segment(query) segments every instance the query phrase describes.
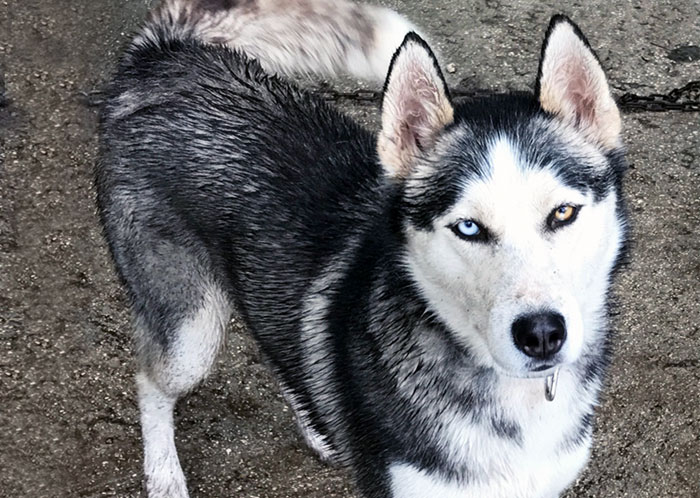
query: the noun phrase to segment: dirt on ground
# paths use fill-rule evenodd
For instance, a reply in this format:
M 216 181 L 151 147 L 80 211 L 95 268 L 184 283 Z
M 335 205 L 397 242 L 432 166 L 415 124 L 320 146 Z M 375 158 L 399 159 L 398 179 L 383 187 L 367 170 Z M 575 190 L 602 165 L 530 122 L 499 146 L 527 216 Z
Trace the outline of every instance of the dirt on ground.
M 133 380 L 128 312 L 95 217 L 92 171 L 96 155 L 96 105 L 100 89 L 149 5 L 143 0 L 78 0 L 72 1 L 0 0 L 0 375 L 0 497 L 63 497 L 142 496 L 141 449 Z M 596 422 L 595 445 L 590 465 L 567 497 L 700 497 L 700 112 L 626 113 L 623 117 L 631 167 L 625 184 L 632 218 L 632 259 L 615 284 L 614 313 L 616 356 Z M 615 93 L 665 93 L 700 78 L 700 3 L 663 0 L 631 0 L 624 2 L 449 0 L 416 1 L 381 1 L 407 15 L 427 31 L 448 70 L 449 85 L 469 90 L 528 90 L 534 82 L 542 35 L 551 14 L 568 13 L 589 37 L 607 71 Z M 354 497 L 347 472 L 322 465 L 303 444 L 277 386 L 241 325 L 233 322 L 227 346 L 213 374 L 201 388 L 181 402 L 176 413 L 179 452 L 193 496 L 263 498 Z M 376 102 L 348 99 L 338 104 L 370 127 L 376 126 Z M 358 82 L 344 81 L 339 87 L 348 92 L 363 88 Z

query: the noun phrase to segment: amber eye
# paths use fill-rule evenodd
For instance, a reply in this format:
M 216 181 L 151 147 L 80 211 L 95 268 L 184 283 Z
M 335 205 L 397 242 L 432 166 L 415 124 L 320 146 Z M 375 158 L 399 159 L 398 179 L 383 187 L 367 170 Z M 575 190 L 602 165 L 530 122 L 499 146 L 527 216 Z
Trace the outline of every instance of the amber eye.
M 561 206 L 555 210 L 554 216 L 557 221 L 564 222 L 568 221 L 574 214 L 575 210 L 573 206 L 565 205 L 566 206 Z
M 550 214 L 548 218 L 547 223 L 550 229 L 554 230 L 562 226 L 572 223 L 576 218 L 579 210 L 579 206 L 577 206 L 566 204 L 567 205 L 562 205 L 554 209 Z

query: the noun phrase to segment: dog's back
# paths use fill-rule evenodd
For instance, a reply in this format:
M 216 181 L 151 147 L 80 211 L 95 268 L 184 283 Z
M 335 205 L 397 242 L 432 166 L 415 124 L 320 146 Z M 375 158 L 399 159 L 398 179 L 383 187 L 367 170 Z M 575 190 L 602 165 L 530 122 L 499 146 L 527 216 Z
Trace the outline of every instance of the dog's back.
M 170 32 L 153 32 L 149 39 L 131 47 L 121 63 L 102 116 L 102 158 L 97 170 L 98 201 L 110 246 L 144 332 L 165 350 L 172 346 L 169 331 L 193 313 L 209 292 L 230 297 L 255 334 L 267 333 L 288 346 L 297 339 L 288 335 L 298 320 L 302 293 L 332 255 L 342 251 L 346 240 L 376 212 L 380 191 L 380 169 L 375 159 L 374 136 L 329 107 L 279 79 L 264 74 L 257 63 L 226 48 L 206 45 L 191 37 L 173 39 Z M 268 356 L 289 366 L 297 360 L 291 347 L 287 356 Z M 286 289 L 272 304 L 266 289 Z M 187 295 L 172 293 L 186 282 Z M 149 348 L 140 348 L 148 357 L 155 352 Z
M 131 303 L 140 371 L 138 382 L 150 496 L 185 496 L 186 489 L 172 440 L 172 408 L 177 398 L 200 382 L 213 363 L 234 305 L 260 344 L 263 353 L 277 372 L 296 372 L 304 355 L 299 337 L 303 295 L 334 254 L 342 252 L 347 241 L 379 210 L 381 169 L 376 160 L 375 137 L 339 113 L 273 75 L 266 75 L 257 62 L 226 47 L 202 43 L 193 32 L 158 23 L 127 50 L 111 83 L 101 118 L 101 159 L 96 169 L 98 204 L 109 245 Z M 284 376 L 285 395 L 304 412 L 309 395 L 299 377 Z M 310 443 L 330 459 L 332 450 L 308 423 L 302 427 Z
M 619 116 L 599 64 L 579 29 L 565 17 L 553 17 L 546 39 L 535 96 L 509 96 L 454 106 L 434 53 L 417 34 L 408 34 L 391 61 L 383 96 L 381 132 L 377 138 L 317 100 L 276 77 L 266 75 L 259 64 L 217 42 L 210 28 L 235 14 L 256 15 L 250 8 L 268 3 L 251 1 L 167 0 L 125 54 L 110 87 L 101 122 L 101 160 L 95 172 L 100 213 L 117 269 L 128 291 L 134 318 L 139 366 L 137 379 L 149 496 L 185 498 L 188 493 L 174 443 L 173 409 L 177 398 L 200 382 L 212 366 L 234 306 L 241 315 L 276 374 L 309 444 L 323 457 L 351 464 L 360 490 L 367 497 L 484 496 L 554 496 L 575 478 L 588 456 L 592 412 L 608 356 L 605 313 L 607 289 L 624 241 L 624 210 L 619 187 L 623 170 Z M 346 45 L 311 44 L 312 60 Z M 330 4 L 324 0 L 288 2 L 298 8 Z M 319 33 L 332 25 L 314 16 Z M 553 399 L 557 377 L 562 395 Z

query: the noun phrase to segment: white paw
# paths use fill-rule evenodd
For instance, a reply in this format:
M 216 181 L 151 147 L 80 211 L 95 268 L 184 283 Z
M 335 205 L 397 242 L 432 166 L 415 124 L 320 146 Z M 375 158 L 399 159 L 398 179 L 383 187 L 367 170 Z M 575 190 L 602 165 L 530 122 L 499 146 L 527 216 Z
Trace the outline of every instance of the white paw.
M 146 472 L 146 487 L 149 498 L 189 498 L 185 478 L 176 456 L 174 461 L 162 462 L 159 467 Z

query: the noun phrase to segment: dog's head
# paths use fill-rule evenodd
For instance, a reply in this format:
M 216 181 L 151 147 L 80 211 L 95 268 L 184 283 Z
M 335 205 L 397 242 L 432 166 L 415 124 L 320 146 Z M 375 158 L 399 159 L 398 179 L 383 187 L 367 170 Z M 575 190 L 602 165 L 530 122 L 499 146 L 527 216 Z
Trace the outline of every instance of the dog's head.
M 455 341 L 471 351 L 478 361 L 513 376 L 543 376 L 555 366 L 572 363 L 604 340 L 606 301 L 610 279 L 625 240 L 624 211 L 620 197 L 620 183 L 624 168 L 620 115 L 599 62 L 579 29 L 564 16 L 553 17 L 544 43 L 535 96 L 505 96 L 476 100 L 454 107 L 436 58 L 422 39 L 409 33 L 393 59 L 384 91 L 378 153 L 386 174 L 402 186 L 401 210 L 407 247 L 406 262 L 416 284 L 434 312 L 447 324 Z

